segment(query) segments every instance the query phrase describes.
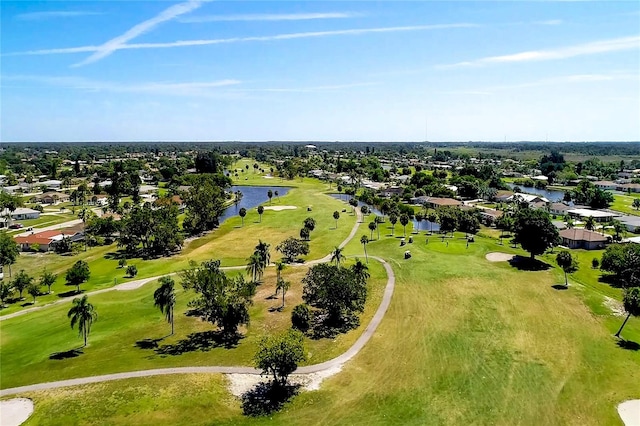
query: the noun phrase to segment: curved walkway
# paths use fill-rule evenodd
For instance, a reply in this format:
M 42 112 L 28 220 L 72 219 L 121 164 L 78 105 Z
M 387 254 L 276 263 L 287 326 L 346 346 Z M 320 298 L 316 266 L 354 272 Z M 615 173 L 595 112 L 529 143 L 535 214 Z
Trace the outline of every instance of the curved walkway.
M 210 366 L 206 367 L 181 367 L 145 370 L 126 372 L 72 379 L 60 381 L 42 383 L 0 390 L 0 397 L 34 391 L 54 389 L 64 387 L 96 383 L 123 379 L 173 374 L 210 373 L 239 374 L 247 374 L 260 375 L 262 371 L 251 367 L 231 366 Z M 373 335 L 383 318 L 390 304 L 395 286 L 395 275 L 391 267 L 384 259 L 374 256 L 368 257 L 381 262 L 385 269 L 388 277 L 382 301 L 372 319 L 355 343 L 345 352 L 337 357 L 322 363 L 301 367 L 296 370 L 297 374 L 315 373 L 339 367 L 354 357 L 365 345 Z
M 112 287 L 88 292 L 83 294 L 88 296 L 113 291 L 126 291 L 138 289 L 148 282 L 154 281 L 164 276 L 177 274 L 177 272 L 157 276 L 149 277 L 123 283 Z M 0 316 L 0 321 L 6 320 L 48 307 L 58 304 L 72 301 L 77 295 L 65 297 L 50 303 L 25 309 L 9 314 Z M 352 240 L 356 233 L 363 217 L 358 207 L 356 210 L 356 222 L 347 238 L 337 247 L 343 248 Z M 322 258 L 309 261 L 299 264 L 295 264 L 291 266 L 306 266 L 329 262 L 332 254 L 328 254 Z M 242 265 L 236 266 L 221 267 L 220 269 L 225 271 L 234 270 L 243 270 L 247 266 Z

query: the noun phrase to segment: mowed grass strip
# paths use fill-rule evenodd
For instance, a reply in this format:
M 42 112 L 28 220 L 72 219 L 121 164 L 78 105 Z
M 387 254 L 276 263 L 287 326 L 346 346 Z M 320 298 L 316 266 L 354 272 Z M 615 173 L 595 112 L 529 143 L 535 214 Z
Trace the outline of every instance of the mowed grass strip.
M 23 269 L 36 278 L 45 270 L 58 274 L 58 279 L 52 288 L 54 294 L 39 296 L 37 305 L 45 304 L 59 299 L 60 294 L 67 295 L 76 288 L 65 286 L 64 274 L 77 260 L 86 260 L 90 265 L 91 279 L 80 287 L 83 291 L 90 291 L 109 287 L 123 282 L 177 272 L 188 267 L 190 261 L 200 262 L 211 259 L 220 259 L 223 266 L 237 266 L 245 264 L 260 239 L 271 244 L 272 260 L 282 258 L 275 248 L 280 242 L 290 236 L 299 237 L 299 232 L 305 218 L 310 217 L 316 219 L 316 229 L 311 233 L 310 252 L 306 259 L 322 258 L 347 237 L 356 221 L 356 217 L 347 204 L 322 193 L 323 184 L 316 182 L 304 188 L 294 188 L 286 195 L 273 200 L 272 206 L 285 205 L 297 206 L 296 210 L 285 210 L 281 211 L 265 210 L 261 222 L 256 209 L 249 210 L 242 226 L 240 217 L 236 216 L 225 221 L 218 229 L 201 237 L 188 241 L 181 252 L 171 257 L 150 260 L 128 259 L 126 264 L 137 266 L 138 276 L 131 278 L 126 276 L 126 268 L 118 268 L 117 245 L 90 248 L 72 256 L 61 256 L 54 253 L 22 253 L 12 268 L 13 273 Z M 0 310 L 0 316 L 31 306 L 29 297 L 24 301 L 12 304 L 7 308 Z M 342 212 L 336 229 L 332 215 L 335 210 Z M 312 211 L 307 211 L 307 206 L 312 206 Z
M 93 324 L 89 338 L 89 345 L 81 355 L 72 357 L 70 352 L 82 345 L 77 330 L 71 330 L 66 314 L 72 303 L 62 304 L 4 321 L 0 338 L 2 352 L 1 387 L 6 388 L 35 383 L 118 372 L 180 366 L 219 365 L 239 365 L 250 366 L 259 341 L 262 336 L 283 331 L 291 326 L 291 312 L 294 306 L 302 302 L 302 279 L 307 271 L 307 267 L 288 267 L 282 277 L 293 284 L 285 296 L 285 306 L 282 310 L 282 296 L 274 297 L 276 280 L 274 268 L 269 268 L 250 308 L 251 324 L 241 330 L 243 334 L 236 347 L 229 349 L 218 343 L 209 334 L 215 327 L 195 317 L 186 315 L 188 301 L 195 297 L 193 293 L 183 291 L 181 285 L 177 284 L 177 304 L 175 310 L 175 335 L 169 336 L 170 327 L 154 304 L 153 293 L 158 286 L 154 281 L 135 291 L 117 291 L 90 296 L 89 300 L 98 311 L 98 321 Z M 359 328 L 334 339 L 308 340 L 309 364 L 319 363 L 340 355 L 359 337 L 380 303 L 387 279 L 384 269 L 377 261 L 369 264 L 371 276 L 369 286 L 370 292 Z M 160 351 L 148 346 L 154 341 Z

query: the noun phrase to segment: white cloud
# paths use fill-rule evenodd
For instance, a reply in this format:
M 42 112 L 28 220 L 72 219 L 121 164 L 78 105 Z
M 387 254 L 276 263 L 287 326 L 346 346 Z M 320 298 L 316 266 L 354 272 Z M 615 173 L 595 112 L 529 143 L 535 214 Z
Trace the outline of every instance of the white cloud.
M 475 60 L 446 65 L 440 65 L 439 68 L 451 68 L 460 67 L 479 66 L 504 63 L 514 63 L 539 61 L 558 60 L 581 56 L 637 49 L 640 47 L 640 35 L 620 38 L 596 41 L 583 44 L 552 49 L 532 51 L 528 51 L 507 55 L 486 57 Z
M 7 76 L 2 76 L 3 87 L 11 86 L 5 83 L 13 81 L 22 82 L 29 82 L 37 84 L 86 91 L 101 91 L 121 93 L 142 93 L 164 95 L 189 96 L 202 96 L 211 94 L 211 89 L 218 89 L 240 84 L 242 81 L 231 79 L 226 79 L 214 81 L 202 82 L 180 82 L 176 83 L 168 82 L 150 82 L 123 84 L 121 83 L 93 80 L 80 77 L 65 77 L 22 75 L 9 75 Z
M 231 15 L 210 15 L 186 17 L 178 19 L 179 22 L 184 23 L 226 22 L 227 21 L 287 21 L 308 20 L 331 19 L 351 18 L 358 15 L 350 13 L 338 12 L 332 13 L 301 13 L 279 14 L 253 14 Z
M 415 26 L 387 27 L 339 30 L 312 32 L 291 33 L 268 36 L 239 37 L 223 39 L 214 39 L 190 40 L 156 43 L 120 44 L 113 47 L 109 54 L 116 50 L 127 49 L 152 49 L 211 45 L 228 43 L 249 42 L 261 42 L 294 39 L 325 37 L 345 35 L 363 35 L 367 34 L 422 31 L 443 29 L 466 28 L 471 28 L 478 27 L 478 25 L 465 23 L 455 23 L 453 24 L 442 24 Z M 103 47 L 89 46 L 82 46 L 80 47 L 47 49 L 5 54 L 5 56 L 62 54 L 86 52 L 100 52 Z
M 192 11 L 200 7 L 203 2 L 198 0 L 189 0 L 189 1 L 171 6 L 152 18 L 138 24 L 131 28 L 123 34 L 112 39 L 97 48 L 91 56 L 73 66 L 83 66 L 100 60 L 110 55 L 115 51 L 119 49 L 129 41 L 153 29 L 157 26 L 163 23 L 174 19 L 179 16 Z
M 549 26 L 553 26 L 560 25 L 564 22 L 560 19 L 551 19 L 549 20 L 537 21 L 533 23 L 537 25 Z
M 374 86 L 380 84 L 376 82 L 361 82 L 359 83 L 353 83 L 333 85 L 290 88 L 281 88 L 235 89 L 233 90 L 248 92 L 266 92 L 289 93 L 311 93 L 318 92 L 337 91 L 345 89 Z
M 78 17 L 95 15 L 99 15 L 103 14 L 99 12 L 83 11 L 45 11 L 41 12 L 35 12 L 25 13 L 19 14 L 14 16 L 14 19 L 19 20 L 32 21 L 36 21 L 49 19 Z

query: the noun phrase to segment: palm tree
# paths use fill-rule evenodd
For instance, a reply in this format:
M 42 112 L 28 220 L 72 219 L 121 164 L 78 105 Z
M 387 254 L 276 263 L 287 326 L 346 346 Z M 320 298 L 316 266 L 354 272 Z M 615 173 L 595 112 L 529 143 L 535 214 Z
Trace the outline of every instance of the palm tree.
M 281 261 L 277 261 L 276 263 L 275 261 L 275 266 L 277 278 L 277 282 L 281 280 L 281 273 L 286 269 L 286 265 L 285 263 Z
M 620 234 L 624 237 L 626 235 L 627 229 L 625 225 L 621 222 L 619 220 L 613 219 L 612 218 L 611 225 L 613 226 L 615 234 L 615 240 L 620 242 L 621 238 Z
M 395 213 L 391 213 L 389 217 L 389 220 L 392 225 L 392 235 L 394 235 L 395 229 L 395 224 L 397 223 L 398 219 L 397 215 Z
M 174 335 L 174 307 L 176 302 L 176 298 L 174 288 L 174 280 L 167 276 L 160 278 L 160 286 L 154 293 L 154 306 L 158 307 L 165 316 L 166 320 L 171 324 L 171 335 Z
M 259 207 L 258 205 L 257 211 L 259 215 L 260 219 L 260 223 L 261 223 L 263 212 L 264 214 L 264 208 L 261 204 Z
M 336 230 L 338 226 L 338 220 L 340 217 L 340 215 L 338 211 L 334 211 L 333 216 L 334 220 L 335 218 L 336 224 Z
M 340 262 L 344 260 L 346 258 L 345 257 L 343 253 L 343 248 L 336 246 L 334 250 L 331 254 L 331 261 L 336 263 L 336 266 L 340 267 Z
M 370 239 L 373 239 L 373 232 L 376 230 L 377 226 L 376 222 L 375 221 L 368 223 L 368 227 L 370 231 Z
M 248 263 L 246 269 L 247 274 L 249 274 L 254 282 L 259 282 L 261 278 L 264 271 L 263 262 L 258 252 L 254 252 L 248 259 Z
M 406 214 L 402 214 L 399 219 L 401 224 L 403 227 L 403 236 L 406 237 L 406 227 L 409 222 L 409 216 Z
M 422 212 L 419 212 L 415 213 L 415 218 L 417 222 L 417 228 L 416 232 L 419 233 L 420 231 L 421 222 L 424 220 L 424 215 Z
M 72 308 L 69 310 L 67 316 L 72 319 L 70 324 L 72 329 L 78 324 L 79 336 L 83 336 L 85 348 L 87 345 L 87 340 L 92 323 L 97 320 L 97 313 L 94 306 L 88 302 L 88 296 L 85 295 L 81 298 L 74 298 L 72 302 L 73 304 Z
M 88 208 L 83 204 L 80 211 L 78 215 L 78 218 L 82 220 L 83 224 L 83 230 L 85 246 L 85 252 L 87 249 L 87 242 L 88 238 L 86 236 L 86 224 L 95 214 Z
M 243 193 L 239 190 L 234 193 L 235 196 L 234 201 L 235 206 L 237 207 L 238 203 L 242 200 L 243 196 Z
M 270 205 L 271 205 L 272 198 L 273 196 L 273 192 L 270 190 L 268 190 L 267 195 L 268 196 Z
M 262 265 L 263 269 L 267 267 L 270 263 L 270 244 L 263 242 L 259 239 L 259 243 L 256 245 L 254 253 L 258 254 L 262 262 Z
M 356 278 L 360 283 L 365 284 L 370 275 L 368 271 L 368 266 L 362 263 L 360 259 L 356 258 L 356 262 L 351 266 L 351 270 L 354 274 Z
M 433 234 L 433 223 L 436 222 L 437 222 L 438 218 L 437 214 L 435 212 L 431 212 L 427 215 L 427 219 L 430 223 L 430 234 Z
M 584 228 L 587 230 L 592 231 L 595 229 L 596 223 L 595 219 L 593 216 L 589 216 L 585 221 L 585 223 Z M 589 244 L 590 242 L 591 234 L 589 234 Z
M 366 235 L 362 235 L 360 242 L 363 246 L 363 247 L 367 265 L 368 263 L 368 257 L 366 249 L 366 245 L 369 243 L 369 239 Z
M 637 209 L 635 210 L 640 210 L 640 198 L 635 198 L 633 201 L 632 206 Z
M 285 305 L 285 295 L 289 288 L 290 288 L 291 284 L 289 281 L 284 281 L 286 280 L 279 279 L 277 283 L 277 289 L 276 287 L 277 292 L 282 290 L 282 307 L 286 306 Z
M 624 307 L 628 314 L 625 320 L 615 336 L 619 337 L 630 316 L 640 316 L 640 287 L 632 287 L 624 290 L 623 299 L 623 303 Z
M 244 217 L 246 216 L 247 212 L 245 208 L 244 207 L 239 210 L 239 214 L 241 218 L 242 222 L 242 226 L 244 226 Z

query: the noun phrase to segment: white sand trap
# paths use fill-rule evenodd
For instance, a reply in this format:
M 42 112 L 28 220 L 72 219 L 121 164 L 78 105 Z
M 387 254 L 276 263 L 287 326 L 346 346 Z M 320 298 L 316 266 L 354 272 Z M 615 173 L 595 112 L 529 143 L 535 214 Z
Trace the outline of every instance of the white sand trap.
M 290 210 L 297 209 L 297 207 L 295 206 L 265 206 L 264 209 L 267 210 L 277 211 Z
M 33 412 L 34 408 L 34 404 L 30 399 L 22 398 L 15 398 L 13 399 L 0 401 L 0 425 L 5 426 L 16 426 L 20 425 L 28 419 Z
M 263 176 L 263 178 L 268 179 L 273 179 L 273 176 L 268 175 L 264 175 L 266 176 Z
M 489 253 L 485 256 L 488 261 L 493 262 L 501 262 L 510 261 L 514 256 L 515 255 L 505 253 L 497 252 L 491 252 L 493 253 Z
M 337 366 L 320 372 L 305 374 L 291 374 L 288 381 L 292 384 L 297 384 L 301 385 L 303 389 L 308 391 L 319 390 L 321 384 L 324 379 L 334 375 L 341 371 L 341 366 Z M 271 378 L 254 374 L 225 374 L 229 380 L 229 389 L 232 394 L 238 397 L 255 387 L 259 383 L 268 381 Z
M 618 405 L 618 412 L 625 426 L 640 426 L 640 399 L 636 400 L 632 400 L 626 401 Z

